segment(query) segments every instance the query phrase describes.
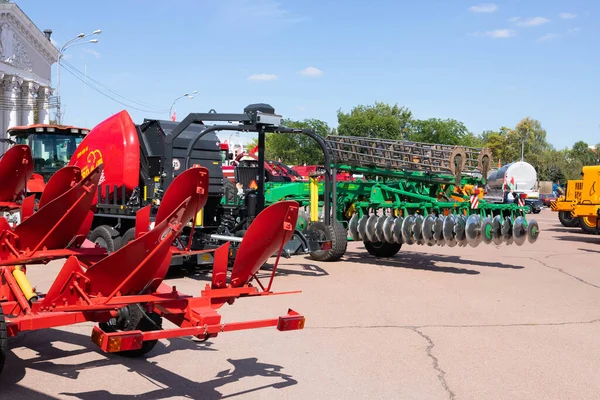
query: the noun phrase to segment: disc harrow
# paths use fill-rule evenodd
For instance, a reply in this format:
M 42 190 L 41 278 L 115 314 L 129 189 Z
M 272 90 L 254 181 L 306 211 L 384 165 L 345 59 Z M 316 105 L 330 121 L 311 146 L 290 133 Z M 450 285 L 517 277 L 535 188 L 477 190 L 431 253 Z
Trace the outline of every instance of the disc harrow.
M 527 221 L 524 216 L 497 216 L 474 214 L 469 215 L 461 214 L 429 214 L 425 216 L 418 214 L 395 217 L 388 215 L 361 215 L 354 213 L 349 222 L 349 233 L 352 239 L 356 241 L 379 243 L 394 243 L 402 245 L 417 245 L 458 247 L 478 247 L 481 243 L 499 245 L 503 243 L 509 245 L 514 244 L 521 246 L 526 242 L 535 243 L 539 235 L 539 225 L 535 220 Z

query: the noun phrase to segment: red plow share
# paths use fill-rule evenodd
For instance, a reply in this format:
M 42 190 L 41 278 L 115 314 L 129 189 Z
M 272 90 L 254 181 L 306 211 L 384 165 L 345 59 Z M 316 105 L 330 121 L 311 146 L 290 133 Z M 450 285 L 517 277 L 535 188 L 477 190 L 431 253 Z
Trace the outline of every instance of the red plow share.
M 304 328 L 304 317 L 289 309 L 286 315 L 273 319 L 222 323 L 217 310 L 239 298 L 284 294 L 270 291 L 283 245 L 293 236 L 299 205 L 292 201 L 277 202 L 260 213 L 248 230 L 240 246 L 230 275 L 228 269 L 229 242 L 215 250 L 212 280 L 197 297 L 184 294 L 163 282 L 171 261 L 173 243 L 185 225 L 190 222 L 207 201 L 208 171 L 201 167 L 189 169 L 178 176 L 169 187 L 154 218 L 154 226 L 150 229 L 150 208 L 141 209 L 137 214 L 135 239 L 109 255 L 99 248 L 86 248 L 85 236 L 91 222 L 90 211 L 102 170 L 100 165 L 82 180 L 78 167 L 68 167 L 54 175 L 44 191 L 37 212 L 26 214 L 22 223 L 13 228 L 0 217 L 0 342 L 1 348 L 0 371 L 4 363 L 7 338 L 22 332 L 68 325 L 90 321 L 99 323 L 92 331 L 92 341 L 105 351 L 133 356 L 144 354 L 151 350 L 159 339 L 192 336 L 202 339 L 214 338 L 221 332 L 268 327 L 275 327 L 281 331 L 295 330 Z M 26 264 L 46 263 L 54 258 L 67 259 L 47 293 L 37 293 L 30 285 L 25 274 Z M 268 283 L 260 282 L 257 271 L 274 254 L 278 255 Z M 173 328 L 162 328 L 163 318 L 174 324 Z

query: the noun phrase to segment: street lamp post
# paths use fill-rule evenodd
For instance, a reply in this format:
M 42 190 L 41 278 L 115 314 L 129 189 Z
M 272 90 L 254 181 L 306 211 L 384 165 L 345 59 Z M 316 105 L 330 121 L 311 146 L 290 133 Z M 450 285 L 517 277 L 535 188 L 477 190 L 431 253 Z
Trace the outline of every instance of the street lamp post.
M 198 90 L 194 90 L 190 95 L 190 93 L 186 93 L 183 95 L 175 99 L 172 103 L 169 110 L 169 118 L 171 118 L 172 114 L 172 110 L 176 102 L 184 98 L 193 99 L 194 95 L 198 93 Z
M 59 49 L 59 53 L 57 69 L 57 123 L 60 125 L 62 122 L 61 106 L 60 89 L 60 72 L 61 60 L 64 54 L 65 50 L 73 46 L 91 43 L 98 43 L 98 39 L 93 39 L 83 42 L 79 41 L 83 39 L 92 35 L 96 35 L 101 33 L 101 30 L 96 30 L 88 34 L 81 33 L 74 38 L 68 41 Z

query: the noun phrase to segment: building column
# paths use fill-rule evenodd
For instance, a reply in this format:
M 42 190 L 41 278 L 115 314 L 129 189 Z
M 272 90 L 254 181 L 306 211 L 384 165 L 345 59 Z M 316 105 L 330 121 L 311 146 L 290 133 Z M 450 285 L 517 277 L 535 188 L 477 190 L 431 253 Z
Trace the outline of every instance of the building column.
M 50 120 L 49 102 L 50 90 L 48 87 L 40 87 L 38 90 L 37 104 L 38 110 L 38 121 L 35 121 L 35 123 L 44 124 L 49 124 Z
M 5 118 L 5 128 L 4 132 L 11 127 L 18 126 L 17 99 L 18 98 L 17 91 L 19 84 L 16 76 L 9 76 L 4 79 L 2 87 L 4 92 L 4 107 L 6 111 Z
M 35 90 L 37 85 L 33 82 L 26 81 L 21 85 L 20 116 L 20 125 L 26 126 L 34 124 L 34 109 L 35 105 L 34 100 L 34 96 Z

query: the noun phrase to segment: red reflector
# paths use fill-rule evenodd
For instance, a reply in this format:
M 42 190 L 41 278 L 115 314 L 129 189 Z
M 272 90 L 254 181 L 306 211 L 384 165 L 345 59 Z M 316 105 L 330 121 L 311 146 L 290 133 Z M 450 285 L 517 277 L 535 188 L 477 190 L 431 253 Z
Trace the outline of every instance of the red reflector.
M 298 315 L 289 315 L 284 317 L 280 317 L 278 322 L 277 329 L 280 331 L 284 331 L 299 330 L 304 328 L 305 322 L 305 317 Z
M 332 248 L 332 242 L 330 241 L 326 241 L 321 244 L 321 249 L 324 250 L 328 250 Z

